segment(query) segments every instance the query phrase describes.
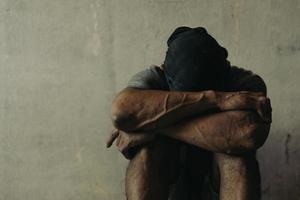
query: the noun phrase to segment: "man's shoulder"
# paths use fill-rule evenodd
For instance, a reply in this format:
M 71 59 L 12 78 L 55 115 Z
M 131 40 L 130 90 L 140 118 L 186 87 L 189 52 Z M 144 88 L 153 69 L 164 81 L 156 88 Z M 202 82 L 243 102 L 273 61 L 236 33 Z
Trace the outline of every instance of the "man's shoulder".
M 147 89 L 168 90 L 168 86 L 166 80 L 163 70 L 158 66 L 154 65 L 152 65 L 142 70 L 133 75 L 129 81 L 128 80 L 127 87 L 129 87 L 143 89 Z
M 261 77 L 250 70 L 235 66 L 232 66 L 230 69 L 229 77 L 227 82 L 227 86 L 228 90 L 235 91 L 243 91 L 241 90 L 247 91 L 260 92 L 264 92 L 266 95 L 267 90 L 266 85 L 264 81 Z

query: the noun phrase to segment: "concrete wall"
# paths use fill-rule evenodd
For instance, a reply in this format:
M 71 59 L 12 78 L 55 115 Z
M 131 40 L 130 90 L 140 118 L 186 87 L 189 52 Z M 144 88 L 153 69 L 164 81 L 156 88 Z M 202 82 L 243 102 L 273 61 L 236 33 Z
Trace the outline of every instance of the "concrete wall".
M 151 64 L 161 64 L 166 48 L 165 40 L 174 28 L 181 25 L 194 26 L 204 26 L 223 45 L 228 48 L 231 63 L 255 71 L 265 79 L 274 109 L 274 121 L 269 139 L 259 153 L 263 182 L 263 199 L 282 200 L 298 200 L 300 195 L 300 128 L 299 124 L 300 110 L 299 102 L 300 46 L 300 1 L 295 0 L 167 0 L 0 0 L 0 174 L 0 200 L 64 200 L 68 199 L 77 200 L 88 199 L 115 200 L 124 199 L 123 194 L 124 175 L 126 162 L 114 149 L 106 150 L 104 146 L 105 140 L 112 127 L 109 116 L 112 97 L 126 84 L 131 75 Z

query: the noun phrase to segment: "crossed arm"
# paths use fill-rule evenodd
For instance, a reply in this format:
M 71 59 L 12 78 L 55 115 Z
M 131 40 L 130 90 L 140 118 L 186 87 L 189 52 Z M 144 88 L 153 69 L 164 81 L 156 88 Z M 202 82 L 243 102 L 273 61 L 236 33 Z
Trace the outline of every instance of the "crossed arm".
M 269 99 L 265 96 L 264 92 L 220 92 L 212 91 L 190 92 L 180 92 L 156 90 L 143 90 L 130 88 L 126 88 L 115 97 L 112 106 L 112 119 L 116 129 L 109 139 L 107 145 L 110 146 L 117 137 L 117 145 L 121 151 L 125 151 L 129 148 L 154 140 L 156 135 L 164 135 L 211 151 L 232 154 L 240 154 L 245 152 L 252 151 L 262 146 L 268 136 L 271 120 L 271 108 Z

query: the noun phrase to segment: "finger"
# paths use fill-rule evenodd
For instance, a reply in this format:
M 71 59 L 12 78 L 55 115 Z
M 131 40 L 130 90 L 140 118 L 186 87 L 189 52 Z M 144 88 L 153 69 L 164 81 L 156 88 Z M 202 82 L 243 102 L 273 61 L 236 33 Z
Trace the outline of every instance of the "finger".
M 113 143 L 115 139 L 115 137 L 116 135 L 114 131 L 109 135 L 109 137 L 106 142 L 106 146 L 107 148 L 111 147 L 111 146 Z
M 116 147 L 120 146 L 121 143 L 123 139 L 123 134 L 120 130 L 119 133 L 119 134 L 116 140 L 115 145 Z
M 264 96 L 266 95 L 262 92 L 251 92 L 252 95 L 257 96 Z
M 265 121 L 265 117 L 262 110 L 260 109 L 258 109 L 257 112 L 259 116 L 260 116 L 263 121 Z
M 241 95 L 256 96 L 264 96 L 264 93 L 262 92 L 258 92 L 244 91 L 238 91 L 240 92 L 236 92 Z
M 266 106 L 267 104 L 266 108 L 267 106 L 267 111 L 270 112 L 272 112 L 271 102 L 269 98 L 267 98 Z
M 272 110 L 270 102 L 270 100 L 268 97 L 265 102 L 262 106 L 262 107 L 265 117 L 266 122 L 270 123 L 272 120 Z
M 260 116 L 265 123 L 270 123 L 272 121 L 271 116 L 271 112 L 269 106 L 264 104 L 261 104 L 259 109 L 257 111 Z
M 116 145 L 120 152 L 121 150 L 121 152 L 125 149 L 130 148 L 130 141 L 128 137 L 127 138 L 126 134 L 122 133 L 121 134 L 118 138 L 118 143 L 117 141 Z
M 115 140 L 119 135 L 119 130 L 118 129 L 114 129 L 110 135 L 106 143 L 106 147 L 108 148 L 111 147 L 111 146 Z

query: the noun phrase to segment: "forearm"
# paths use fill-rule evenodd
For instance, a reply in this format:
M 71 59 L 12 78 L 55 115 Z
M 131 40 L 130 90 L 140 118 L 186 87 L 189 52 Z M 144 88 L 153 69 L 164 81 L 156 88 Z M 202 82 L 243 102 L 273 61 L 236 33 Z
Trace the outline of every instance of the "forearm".
M 156 131 L 156 133 L 164 135 L 199 147 L 210 151 L 231 154 L 241 154 L 245 152 L 251 151 L 256 149 L 263 145 L 269 133 L 270 124 L 264 123 L 260 120 L 256 113 L 249 111 L 227 111 L 204 116 L 191 119 L 185 120 L 173 126 L 162 129 Z
M 209 110 L 218 109 L 216 97 L 215 93 L 212 91 L 190 92 L 180 92 L 156 90 L 142 90 L 130 88 L 127 88 L 119 93 L 113 102 L 112 111 L 112 119 L 116 128 L 126 131 L 144 130 L 143 131 L 156 129 L 166 127 L 185 118 L 203 113 Z
M 131 131 L 149 131 L 164 128 L 181 121 L 187 118 L 207 113 L 209 111 L 213 111 L 218 112 L 232 110 L 256 110 L 264 118 L 261 112 L 261 107 L 269 107 L 269 101 L 262 93 L 240 92 L 224 92 L 212 91 L 186 92 L 155 90 L 143 90 L 130 88 L 126 88 L 117 95 L 112 104 L 112 120 L 115 127 L 126 132 Z

